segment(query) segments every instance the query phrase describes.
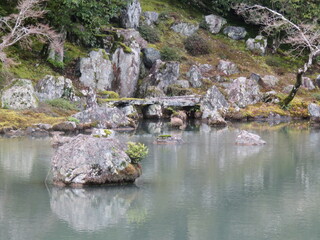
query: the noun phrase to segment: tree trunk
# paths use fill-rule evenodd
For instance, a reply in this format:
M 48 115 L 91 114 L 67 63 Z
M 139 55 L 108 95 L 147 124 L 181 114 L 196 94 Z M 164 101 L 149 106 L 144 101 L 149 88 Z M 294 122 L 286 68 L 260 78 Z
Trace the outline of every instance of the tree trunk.
M 294 98 L 299 89 L 300 85 L 301 87 L 302 81 L 303 72 L 301 72 L 299 71 L 296 76 L 296 82 L 290 93 L 280 104 L 283 108 L 286 108 L 289 104 Z

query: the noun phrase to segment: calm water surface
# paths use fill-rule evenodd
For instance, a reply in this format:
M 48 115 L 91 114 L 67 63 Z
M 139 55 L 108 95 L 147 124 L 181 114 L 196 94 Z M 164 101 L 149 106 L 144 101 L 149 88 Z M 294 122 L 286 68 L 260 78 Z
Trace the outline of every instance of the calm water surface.
M 50 164 L 52 153 L 48 139 L 10 139 L 0 138 L 0 240 L 77 239 L 139 239 L 166 240 L 177 239 L 252 240 L 262 239 L 301 240 L 320 240 L 320 130 L 303 130 L 287 127 L 274 127 L 271 131 L 259 126 L 250 131 L 260 134 L 267 142 L 267 146 L 257 147 L 235 146 L 234 141 L 238 132 L 237 128 L 214 129 L 205 125 L 182 132 L 171 131 L 160 123 L 146 123 L 136 135 L 120 135 L 121 138 L 142 142 L 149 146 L 150 154 L 143 162 L 143 176 L 137 180 L 135 185 L 118 187 L 101 187 L 78 189 L 47 187 L 44 183 Z M 181 134 L 186 143 L 180 145 L 153 145 L 153 140 L 160 132 L 165 133 Z M 240 128 L 248 127 L 240 124 Z

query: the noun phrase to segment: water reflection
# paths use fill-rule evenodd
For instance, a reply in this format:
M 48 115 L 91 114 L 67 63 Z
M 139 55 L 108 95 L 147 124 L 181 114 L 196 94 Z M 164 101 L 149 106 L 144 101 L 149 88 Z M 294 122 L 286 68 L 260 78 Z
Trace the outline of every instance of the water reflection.
M 83 189 L 61 188 L 52 188 L 50 200 L 50 205 L 52 212 L 56 214 L 58 218 L 65 221 L 74 229 L 78 231 L 95 231 L 118 224 L 124 224 L 128 219 L 133 221 L 137 220 L 141 220 L 142 213 L 146 213 L 145 208 L 138 209 L 133 207 L 139 195 L 139 189 L 134 186 L 130 187 L 124 187 L 120 188 L 112 187 L 87 188 Z

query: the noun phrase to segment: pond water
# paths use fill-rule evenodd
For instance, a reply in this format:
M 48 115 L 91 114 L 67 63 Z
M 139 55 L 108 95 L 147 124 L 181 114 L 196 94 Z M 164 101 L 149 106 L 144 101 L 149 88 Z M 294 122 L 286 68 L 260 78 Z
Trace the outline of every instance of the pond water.
M 167 240 L 176 239 L 259 240 L 264 239 L 299 240 L 304 239 L 313 240 L 320 239 L 320 131 L 315 129 L 299 129 L 286 126 L 277 126 L 270 129 L 258 124 L 253 126 L 245 125 L 222 129 L 211 128 L 205 125 L 188 129 L 184 131 L 172 131 L 163 123 L 144 123 L 136 134 L 121 134 L 121 138 L 145 143 L 150 148 L 150 154 L 143 162 L 143 174 L 134 185 L 86 188 L 82 189 L 58 188 L 44 184 L 49 168 L 52 151 L 48 139 L 14 139 L 0 138 L 0 240 L 77 239 L 138 239 Z M 240 128 L 248 128 L 268 142 L 266 146 L 237 146 L 233 143 Z M 156 145 L 152 143 L 159 133 L 180 134 L 186 143 L 179 145 Z

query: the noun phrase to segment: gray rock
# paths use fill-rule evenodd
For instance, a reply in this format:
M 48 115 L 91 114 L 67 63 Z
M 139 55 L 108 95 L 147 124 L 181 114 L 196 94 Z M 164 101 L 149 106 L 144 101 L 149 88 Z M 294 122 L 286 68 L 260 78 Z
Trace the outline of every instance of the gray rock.
M 177 80 L 175 84 L 183 88 L 189 88 L 190 86 L 190 85 L 189 81 L 185 80 Z
M 312 118 L 320 118 L 320 106 L 314 103 L 312 103 L 308 105 L 308 110 L 309 114 L 311 117 Z
M 116 32 L 118 38 L 123 38 L 123 43 L 124 43 L 128 46 L 130 46 L 133 42 L 137 43 L 140 47 L 142 50 L 142 48 L 146 48 L 148 46 L 148 42 L 142 38 L 139 32 L 140 31 L 138 31 L 134 29 L 116 29 L 112 28 L 111 31 L 111 33 Z
M 6 86 L 2 92 L 1 100 L 2 106 L 2 108 L 7 108 L 17 110 L 32 108 L 36 108 L 38 105 L 38 100 L 33 86 L 31 80 L 23 79 L 13 79 L 11 83 L 7 86 Z
M 206 94 L 203 98 L 200 103 L 200 109 L 202 112 L 202 119 L 206 119 L 215 118 L 219 115 L 221 115 L 217 112 L 225 112 L 229 107 L 229 105 L 223 94 L 222 94 L 216 86 L 213 86 L 208 90 Z
M 72 99 L 74 95 L 74 91 L 72 81 L 69 79 L 62 76 L 56 77 L 50 75 L 46 75 L 44 78 L 39 81 L 38 82 L 36 86 L 36 93 L 39 100 L 40 101 L 50 100 L 64 97 L 70 99 Z
M 107 129 L 103 129 L 93 128 L 92 131 L 91 136 L 97 137 L 101 137 L 112 138 L 115 136 L 115 132 L 113 130 Z
M 150 71 L 150 74 L 144 79 L 140 89 L 140 95 L 144 97 L 149 86 L 157 86 L 161 91 L 166 92 L 169 85 L 175 84 L 179 77 L 180 73 L 180 63 L 178 62 L 162 62 L 161 60 L 157 60 L 155 64 L 153 66 Z
M 207 123 L 212 126 L 226 126 L 227 124 L 227 123 L 224 118 L 220 115 L 220 113 L 216 111 L 217 112 L 213 112 L 207 120 Z
M 223 33 L 229 37 L 230 38 L 234 40 L 239 40 L 244 39 L 247 33 L 245 29 L 246 28 L 241 27 L 229 26 L 225 28 L 224 27 Z
M 158 144 L 174 144 L 183 143 L 183 141 L 181 137 L 179 137 L 181 136 L 161 135 L 157 137 L 155 142 L 153 143 Z
M 73 117 L 77 118 L 80 122 L 81 123 L 97 123 L 97 127 L 102 128 L 115 128 L 124 126 L 128 126 L 131 124 L 130 123 L 129 119 L 125 116 L 123 112 L 117 108 L 113 107 L 93 107 L 81 112 L 74 114 Z
M 262 97 L 262 101 L 266 103 L 279 103 L 280 101 L 280 100 L 277 96 L 277 92 L 272 90 L 273 91 L 270 91 L 263 93 Z
M 214 69 L 214 67 L 212 65 L 208 64 L 200 64 L 199 67 L 201 74 L 205 74 L 208 73 Z
M 159 88 L 156 86 L 148 86 L 145 95 L 146 98 L 153 98 L 164 97 L 166 96 L 164 92 Z
M 224 76 L 219 75 L 217 75 L 213 77 L 213 81 L 215 82 L 222 83 L 227 81 L 228 80 L 223 77 Z
M 289 85 L 285 87 L 284 87 L 282 91 L 284 93 L 289 94 L 293 88 L 295 86 L 293 85 Z
M 194 65 L 193 64 L 189 70 L 190 71 L 186 73 L 188 74 L 186 74 L 189 79 L 189 81 L 192 86 L 193 87 L 198 88 L 196 87 L 200 87 L 202 86 L 202 82 L 201 81 L 203 77 L 202 78 L 201 72 L 198 66 Z
M 141 175 L 141 171 L 138 166 L 131 164 L 131 161 L 129 157 L 125 152 L 125 147 L 117 140 L 113 138 L 101 138 L 80 134 L 56 149 L 51 161 L 53 177 L 53 182 L 59 185 L 63 184 L 68 185 L 77 185 L 100 184 L 113 183 L 134 182 L 136 178 Z
M 75 131 L 77 127 L 75 122 L 70 121 L 67 121 L 63 122 L 53 125 L 53 130 L 56 131 L 71 132 Z
M 243 108 L 249 105 L 255 104 L 261 100 L 261 94 L 259 88 L 259 86 L 254 80 L 248 79 L 244 77 L 240 77 L 236 79 L 232 82 L 232 83 L 227 90 L 228 98 L 230 102 L 235 104 L 239 107 Z
M 119 108 L 124 114 L 126 116 L 132 118 L 138 118 L 138 113 L 137 109 L 133 106 L 132 105 L 129 105 Z
M 147 106 L 147 108 L 144 115 L 145 115 L 145 118 L 150 119 L 160 119 L 162 116 L 163 115 L 162 110 L 162 106 L 159 104 L 155 104 Z
M 113 81 L 114 76 L 113 75 L 113 71 L 112 64 L 108 57 L 107 53 L 102 49 L 97 50 L 99 51 L 91 51 L 88 58 L 82 58 L 80 61 L 80 71 L 81 75 L 79 79 L 82 84 L 88 87 L 91 87 L 95 89 L 102 90 L 111 89 Z
M 133 42 L 130 46 L 131 49 L 131 53 L 127 53 L 122 47 L 118 48 L 115 52 L 112 59 L 114 72 L 114 78 L 116 88 L 115 90 L 119 93 L 120 97 L 133 97 L 137 88 L 137 84 L 139 76 L 141 59 L 140 61 L 140 48 L 137 43 Z
M 227 22 L 225 19 L 219 16 L 211 14 L 212 15 L 209 15 L 205 16 L 205 23 L 208 29 L 211 33 L 215 34 L 219 33 L 221 29 Z
M 236 65 L 236 64 L 233 63 L 228 61 L 220 60 L 217 68 L 219 68 L 217 69 L 227 75 L 230 75 L 234 74 L 239 73 L 239 71 Z
M 126 7 L 121 12 L 120 21 L 121 19 L 121 24 L 123 28 L 135 28 L 135 29 L 139 27 L 140 16 L 142 11 L 140 3 L 138 0 L 132 0 L 134 1 L 129 1 L 129 2 Z
M 320 87 L 320 75 L 318 75 L 316 79 L 316 84 L 319 89 Z
M 149 26 L 157 23 L 158 22 L 159 14 L 157 12 L 147 11 L 145 12 L 143 12 L 144 19 L 143 23 Z
M 266 51 L 267 43 L 267 39 L 260 35 L 259 35 L 254 38 L 249 38 L 246 42 L 247 49 L 249 49 L 251 51 L 260 55 L 265 55 Z
M 250 146 L 259 145 L 263 145 L 267 143 L 258 135 L 248 132 L 244 130 L 243 129 L 237 137 L 235 143 L 238 145 Z
M 161 58 L 160 52 L 157 50 L 153 48 L 144 48 L 143 50 L 142 48 L 143 56 L 143 60 L 146 67 L 151 68 L 155 62 Z
M 302 84 L 301 86 L 306 89 L 309 90 L 314 90 L 315 88 L 313 81 L 309 78 L 307 77 L 303 77 L 302 80 Z
M 199 25 L 195 25 L 188 23 L 177 23 L 171 26 L 171 28 L 172 30 L 185 36 L 190 36 L 196 33 L 196 32 L 199 28 Z
M 258 80 L 258 84 L 264 88 L 272 88 L 276 86 L 278 84 L 279 80 L 278 78 L 272 75 L 266 75 L 262 77 L 261 77 L 259 81 Z
M 258 83 L 261 79 L 261 76 L 259 74 L 253 73 L 250 75 L 250 79 L 254 80 Z

